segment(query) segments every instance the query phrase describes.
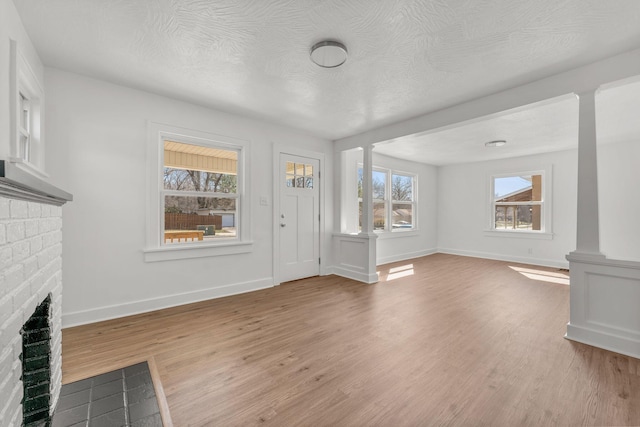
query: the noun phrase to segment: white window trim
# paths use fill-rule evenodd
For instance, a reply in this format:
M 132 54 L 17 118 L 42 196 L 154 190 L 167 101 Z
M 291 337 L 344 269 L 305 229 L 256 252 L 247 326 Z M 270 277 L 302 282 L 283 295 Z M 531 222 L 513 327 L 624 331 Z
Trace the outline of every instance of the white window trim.
M 34 71 L 20 50 L 17 41 L 10 40 L 11 65 L 10 70 L 10 156 L 9 160 L 25 171 L 40 178 L 47 178 L 44 165 L 45 158 L 44 135 L 44 91 Z M 29 136 L 28 149 L 30 158 L 26 159 L 21 156 L 20 137 L 23 133 L 20 124 L 20 118 L 22 114 L 20 98 L 22 93 L 29 102 L 30 119 L 29 128 L 25 130 Z
M 533 239 L 544 239 L 549 240 L 553 239 L 552 224 L 552 166 L 549 165 L 541 169 L 533 170 L 516 170 L 509 172 L 501 172 L 490 175 L 487 179 L 488 184 L 487 197 L 488 201 L 487 218 L 487 229 L 484 230 L 484 235 L 490 237 L 526 238 Z M 494 197 L 494 182 L 495 178 L 509 177 L 514 176 L 523 176 L 525 175 L 542 175 L 542 199 L 541 204 L 543 213 L 541 217 L 541 226 L 542 230 L 520 230 L 498 229 L 494 229 L 495 210 Z
M 418 231 L 418 175 L 415 173 L 407 172 L 394 169 L 389 169 L 388 185 L 389 191 L 389 197 L 390 199 L 391 193 L 393 174 L 397 175 L 408 176 L 412 178 L 412 198 L 411 202 L 390 200 L 389 205 L 389 212 L 388 219 L 391 220 L 393 208 L 392 207 L 394 202 L 399 203 L 410 203 L 412 206 L 412 213 L 413 219 L 412 224 L 412 228 L 408 229 L 393 229 L 391 221 L 389 221 L 390 232 L 396 234 L 414 233 Z
M 147 246 L 143 250 L 145 262 L 151 262 L 217 256 L 252 252 L 253 244 L 251 237 L 251 201 L 250 186 L 246 184 L 250 181 L 250 141 L 189 129 L 159 123 L 149 122 L 148 127 L 148 148 L 147 177 L 148 181 L 147 202 L 147 223 L 146 238 Z M 183 245 L 162 245 L 161 238 L 163 225 L 162 206 L 163 183 L 162 174 L 164 166 L 164 139 L 171 139 L 190 144 L 232 149 L 239 151 L 237 181 L 238 195 L 236 207 L 238 227 L 238 234 L 236 238 L 197 244 L 187 243 Z
M 385 195 L 384 199 L 373 199 L 373 203 L 384 201 L 386 206 L 385 211 L 385 230 L 374 230 L 374 232 L 384 238 L 418 235 L 418 217 L 417 213 L 418 207 L 418 174 L 413 172 L 408 172 L 390 168 L 372 166 L 372 171 L 382 172 L 386 174 L 385 191 Z M 412 202 L 402 201 L 396 201 L 396 203 L 411 203 L 413 219 L 412 223 L 413 227 L 409 229 L 393 229 L 391 221 L 392 217 L 392 206 L 394 202 L 391 198 L 392 175 L 399 175 L 412 177 Z M 358 180 L 358 170 L 364 168 L 362 163 L 357 163 L 355 171 L 356 173 L 356 187 Z M 362 202 L 362 198 L 358 198 L 358 205 Z M 359 209 L 356 209 L 356 216 L 359 216 Z

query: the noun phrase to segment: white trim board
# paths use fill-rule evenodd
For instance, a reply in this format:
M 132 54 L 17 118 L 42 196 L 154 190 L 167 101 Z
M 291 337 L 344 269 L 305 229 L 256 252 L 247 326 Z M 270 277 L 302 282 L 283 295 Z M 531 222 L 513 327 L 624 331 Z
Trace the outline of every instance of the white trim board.
M 392 256 L 383 257 L 378 259 L 376 265 L 382 265 L 390 263 L 404 261 L 434 254 L 439 251 L 435 248 L 430 249 L 426 249 L 419 251 L 400 254 Z
M 640 358 L 640 341 L 627 337 L 622 337 L 614 334 L 606 333 L 586 327 L 573 325 L 569 323 L 567 326 L 567 331 L 564 337 L 569 340 L 578 342 L 635 358 Z
M 471 257 L 488 259 L 534 265 L 556 268 L 569 269 L 569 263 L 565 261 L 561 261 L 531 257 L 505 256 L 505 255 L 483 252 L 470 251 L 444 248 L 438 248 L 437 253 L 465 256 Z
M 250 292 L 273 287 L 273 277 L 262 279 L 195 291 L 130 302 L 108 306 L 62 314 L 62 327 L 66 328 L 129 316 L 172 307 L 239 294 Z
M 370 275 L 366 273 L 346 268 L 343 266 L 334 266 L 332 270 L 332 274 L 349 279 L 355 280 L 361 282 L 364 284 L 373 284 L 378 282 L 378 274 Z
M 62 327 L 66 328 L 98 322 L 193 303 L 270 288 L 274 286 L 274 281 L 272 277 L 262 279 L 212 288 L 137 301 L 62 314 Z M 438 253 L 489 259 L 511 262 L 561 268 L 568 268 L 568 263 L 563 263 L 550 260 L 516 257 L 510 257 L 494 254 L 438 248 L 403 254 L 391 257 L 386 257 L 378 261 L 377 265 L 413 259 Z M 331 274 L 366 283 L 376 283 L 377 277 L 371 277 L 365 273 L 340 266 L 325 266 L 322 270 L 323 275 Z

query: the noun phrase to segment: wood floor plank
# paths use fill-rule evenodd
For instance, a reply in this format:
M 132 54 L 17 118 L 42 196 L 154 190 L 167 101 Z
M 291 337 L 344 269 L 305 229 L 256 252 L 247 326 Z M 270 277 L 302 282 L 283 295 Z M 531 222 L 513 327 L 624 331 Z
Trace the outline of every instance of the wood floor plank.
M 569 287 L 553 281 L 567 274 L 554 269 L 442 254 L 381 266 L 381 282 L 370 286 L 335 276 L 318 277 L 284 284 L 279 287 L 63 330 L 63 379 L 65 383 L 102 373 L 136 360 L 152 359 L 163 387 L 171 417 L 175 426 L 246 425 L 300 426 L 415 425 L 533 426 L 546 425 L 640 425 L 640 360 L 563 339 L 569 314 Z M 536 270 L 542 280 L 534 280 L 518 272 L 520 268 Z

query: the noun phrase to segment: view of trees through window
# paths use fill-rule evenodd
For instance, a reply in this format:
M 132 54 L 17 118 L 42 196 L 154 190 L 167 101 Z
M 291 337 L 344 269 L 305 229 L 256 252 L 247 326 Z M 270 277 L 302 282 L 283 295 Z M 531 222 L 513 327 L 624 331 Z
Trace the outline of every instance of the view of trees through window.
M 235 175 L 231 175 L 193 170 L 186 170 L 164 167 L 164 188 L 168 190 L 222 193 L 236 193 L 237 179 Z M 191 201 L 179 201 L 177 196 L 168 196 L 173 202 L 169 205 L 165 204 L 165 212 L 188 212 L 195 209 L 224 209 L 222 210 L 234 209 L 235 199 L 204 197 L 197 197 Z
M 164 154 L 163 185 L 164 235 L 163 240 L 165 244 L 206 241 L 219 238 L 237 236 L 237 204 L 238 194 L 237 167 L 238 151 L 201 146 L 172 141 L 165 141 Z
M 372 172 L 372 186 L 373 202 L 374 230 L 389 230 L 389 223 L 391 230 L 408 229 L 415 229 L 414 220 L 415 203 L 414 196 L 414 176 L 399 173 L 389 170 L 375 168 Z M 363 171 L 361 166 L 358 170 L 358 177 L 357 181 L 359 204 L 359 228 L 362 229 L 362 199 Z

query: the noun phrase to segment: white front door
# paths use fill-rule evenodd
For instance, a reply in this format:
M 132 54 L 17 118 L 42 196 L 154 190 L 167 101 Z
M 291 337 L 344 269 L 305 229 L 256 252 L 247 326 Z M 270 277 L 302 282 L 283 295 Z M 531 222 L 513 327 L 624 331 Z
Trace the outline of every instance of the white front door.
M 319 226 L 320 222 L 319 191 L 319 160 L 310 158 L 281 153 L 279 170 L 280 204 L 280 213 L 277 219 L 279 226 L 279 250 L 280 268 L 279 281 L 283 282 L 318 275 L 320 271 L 319 260 Z

